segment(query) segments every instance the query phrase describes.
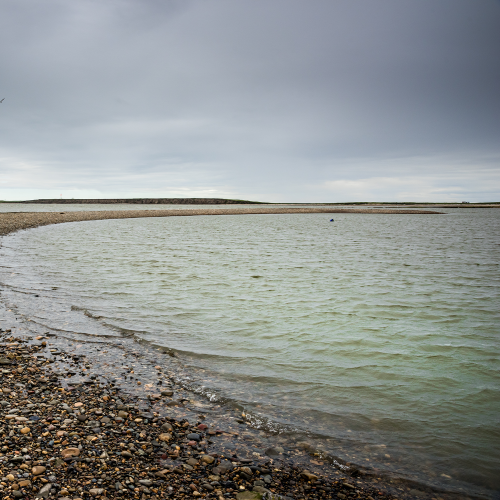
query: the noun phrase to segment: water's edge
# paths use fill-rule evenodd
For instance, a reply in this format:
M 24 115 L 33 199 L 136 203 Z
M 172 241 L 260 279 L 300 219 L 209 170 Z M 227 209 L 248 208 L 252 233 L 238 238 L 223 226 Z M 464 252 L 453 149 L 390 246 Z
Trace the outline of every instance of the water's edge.
M 84 334 L 58 331 L 31 321 L 1 294 L 0 301 L 0 328 L 31 340 L 38 336 L 50 339 L 50 345 L 59 351 L 85 356 L 103 380 L 112 381 L 117 389 L 140 401 L 145 401 L 161 414 L 195 423 L 202 417 L 204 422 L 223 430 L 227 439 L 222 446 L 213 451 L 240 458 L 269 459 L 277 464 L 298 465 L 325 477 L 350 478 L 362 486 L 379 489 L 380 494 L 391 495 L 406 499 L 454 500 L 467 498 L 488 499 L 494 497 L 479 491 L 461 491 L 453 488 L 447 489 L 382 470 L 367 469 L 360 464 L 348 462 L 314 447 L 314 435 L 265 419 L 258 418 L 245 410 L 239 402 L 212 392 L 184 365 L 182 357 L 173 350 L 158 348 L 144 341 L 140 342 L 133 338 L 113 338 L 112 342 L 104 338 L 90 339 Z M 157 386 L 144 390 L 148 385 L 153 385 L 158 371 L 154 368 L 158 364 L 162 365 L 162 370 L 175 385 L 175 392 L 171 398 L 165 397 L 155 399 L 162 388 Z M 55 362 L 55 369 L 63 371 L 63 363 L 57 363 L 56 356 L 47 353 L 49 359 Z M 76 375 L 71 378 L 70 384 L 83 383 L 87 378 Z M 140 379 L 141 387 L 136 384 Z
M 169 367 L 178 386 L 189 393 L 191 398 L 203 397 L 197 401 L 204 410 L 213 412 L 216 419 L 227 420 L 227 414 L 232 415 L 226 422 L 238 430 L 252 433 L 254 428 L 257 436 L 261 431 L 266 434 L 266 445 L 279 447 L 287 441 L 300 449 L 300 453 L 291 452 L 281 457 L 287 460 L 306 461 L 309 468 L 335 467 L 340 471 L 353 473 L 357 477 L 368 479 L 383 478 L 389 491 L 396 484 L 405 486 L 406 492 L 393 489 L 392 493 L 401 496 L 412 496 L 426 495 L 436 499 L 436 494 L 444 498 L 448 495 L 464 495 L 463 491 L 441 488 L 431 483 L 419 483 L 406 477 L 392 475 L 386 471 L 368 469 L 359 464 L 346 464 L 343 460 L 313 447 L 308 448 L 304 441 L 308 439 L 313 441 L 321 438 L 273 421 L 264 419 L 248 411 L 242 420 L 240 412 L 247 411 L 237 401 L 231 400 L 203 386 L 203 382 L 196 370 L 186 368 L 182 352 L 178 358 L 168 356 L 168 349 L 133 337 L 128 337 L 121 331 L 119 335 L 113 334 L 109 340 L 103 336 L 96 340 L 87 338 L 82 334 L 58 331 L 44 324 L 37 323 L 26 317 L 21 309 L 16 310 L 14 295 L 20 293 L 27 294 L 40 292 L 35 289 L 30 290 L 29 286 L 21 290 L 8 290 L 2 283 L 2 305 L 4 309 L 0 311 L 0 321 L 3 328 L 9 328 L 16 324 L 16 329 L 28 335 L 49 334 L 63 346 L 76 341 L 87 346 L 92 353 L 94 343 L 99 345 L 94 355 L 101 360 L 104 372 L 106 363 L 110 363 L 113 357 L 103 356 L 102 349 L 116 349 L 118 344 L 134 354 L 127 355 L 127 359 L 134 360 L 141 358 L 154 360 L 160 350 L 167 353 L 162 359 Z M 124 379 L 118 381 L 124 390 L 144 396 L 144 392 Z M 480 498 L 489 497 L 471 488 L 466 494 Z M 148 379 L 146 363 L 136 373 L 144 370 L 143 378 Z M 74 310 L 75 314 L 85 314 L 85 311 Z M 172 408 L 168 411 L 186 411 Z M 283 441 L 283 435 L 289 436 Z M 30 282 L 26 276 L 26 283 Z M 216 409 L 209 406 L 218 406 Z

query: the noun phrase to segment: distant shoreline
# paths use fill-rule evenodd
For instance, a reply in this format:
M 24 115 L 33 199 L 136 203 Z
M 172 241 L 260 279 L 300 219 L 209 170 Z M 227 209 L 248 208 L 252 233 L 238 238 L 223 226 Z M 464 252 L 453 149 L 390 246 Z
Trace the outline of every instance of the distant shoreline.
M 193 205 L 206 204 L 210 205 L 229 204 L 262 204 L 263 202 L 230 199 L 208 198 L 125 198 L 121 199 L 42 199 L 22 201 L 12 201 L 6 203 L 35 204 L 163 204 L 186 204 Z
M 275 208 L 264 207 L 260 208 L 208 209 L 187 209 L 153 210 L 92 211 L 64 212 L 10 212 L 0 213 L 0 236 L 8 234 L 19 230 L 60 223 L 96 220 L 181 216 L 226 215 L 276 214 L 311 214 L 315 213 L 334 214 L 350 213 L 369 214 L 417 214 L 430 215 L 443 213 L 427 210 L 368 209 L 364 208 L 353 209 L 317 208 L 310 207 L 302 208 Z
M 115 204 L 120 204 L 177 205 L 270 205 L 279 207 L 282 206 L 306 206 L 310 207 L 327 206 L 362 206 L 385 207 L 404 207 L 408 206 L 414 208 L 424 207 L 443 208 L 500 208 L 500 202 L 471 203 L 467 202 L 456 203 L 438 202 L 349 202 L 339 203 L 335 202 L 315 203 L 275 203 L 256 201 L 233 199 L 206 198 L 117 198 L 115 199 L 44 199 L 17 201 L 4 201 L 0 200 L 0 203 L 31 204 Z

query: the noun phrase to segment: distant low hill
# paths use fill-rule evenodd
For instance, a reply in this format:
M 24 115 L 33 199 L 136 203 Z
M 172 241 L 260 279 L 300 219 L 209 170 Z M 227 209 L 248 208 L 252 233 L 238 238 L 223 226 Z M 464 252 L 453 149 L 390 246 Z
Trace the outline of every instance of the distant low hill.
M 53 204 L 182 204 L 199 205 L 212 204 L 258 204 L 262 202 L 242 200 L 223 199 L 213 198 L 129 198 L 125 199 L 43 199 L 22 201 L 10 202 L 14 203 Z

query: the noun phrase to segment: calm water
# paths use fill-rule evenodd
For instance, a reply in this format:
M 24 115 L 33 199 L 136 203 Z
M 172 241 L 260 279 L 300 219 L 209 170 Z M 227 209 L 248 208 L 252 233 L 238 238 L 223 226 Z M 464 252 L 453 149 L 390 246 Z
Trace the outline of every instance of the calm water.
M 243 403 L 256 425 L 303 431 L 307 440 L 334 456 L 371 468 L 381 469 L 445 488 L 492 496 L 500 487 L 500 307 L 499 290 L 500 210 L 462 209 L 439 216 L 335 214 L 332 224 L 328 214 L 234 216 L 97 221 L 49 226 L 3 238 L 1 280 L 13 293 L 35 287 L 41 295 L 37 300 L 19 292 L 19 302 L 31 319 L 54 328 L 112 336 L 129 335 L 177 350 L 209 398 L 223 396 Z

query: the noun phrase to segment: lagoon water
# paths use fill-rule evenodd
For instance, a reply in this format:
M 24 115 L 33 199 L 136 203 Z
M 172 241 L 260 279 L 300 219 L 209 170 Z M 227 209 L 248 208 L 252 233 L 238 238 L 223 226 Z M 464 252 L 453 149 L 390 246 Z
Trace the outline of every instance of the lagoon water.
M 500 308 L 499 285 L 500 211 L 493 209 L 450 209 L 446 215 L 391 215 L 335 214 L 333 223 L 328 214 L 211 216 L 95 221 L 56 225 L 22 232 L 3 238 L 1 251 L 3 289 L 26 317 L 55 329 L 113 336 L 133 335 L 138 339 L 177 350 L 208 397 L 223 397 L 243 405 L 256 424 L 279 430 L 294 429 L 332 456 L 363 466 L 464 493 L 491 496 L 500 488 Z M 41 297 L 29 298 L 23 292 L 34 289 Z

